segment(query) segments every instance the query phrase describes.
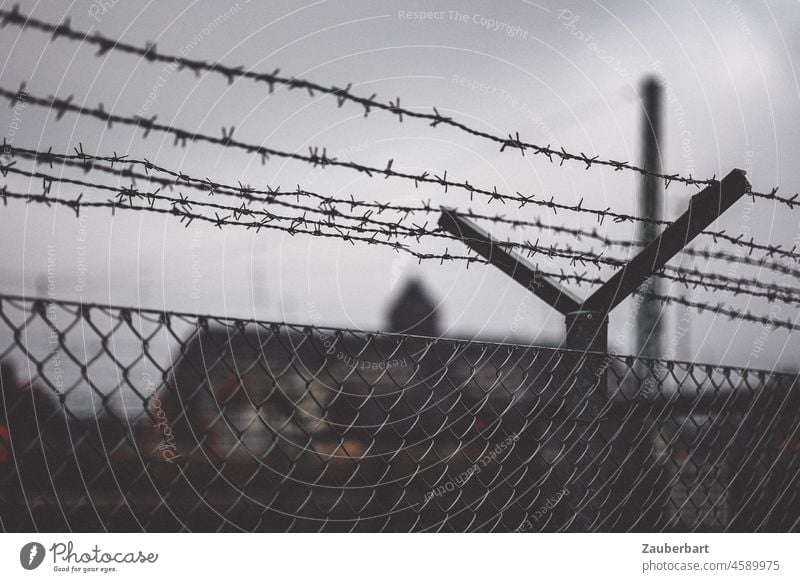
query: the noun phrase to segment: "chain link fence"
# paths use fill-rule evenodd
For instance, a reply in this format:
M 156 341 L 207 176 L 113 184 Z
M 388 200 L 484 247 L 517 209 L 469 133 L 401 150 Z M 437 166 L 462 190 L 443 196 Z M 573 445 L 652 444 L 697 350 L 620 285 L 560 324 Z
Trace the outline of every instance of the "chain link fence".
M 2 296 L 0 300 L 0 350 L 2 393 L 0 412 L 0 526 L 6 531 L 754 531 L 800 531 L 800 418 L 798 376 L 750 369 L 574 352 L 560 349 L 331 329 Z M 600 361 L 593 373 L 607 389 L 600 412 L 590 414 L 577 372 Z

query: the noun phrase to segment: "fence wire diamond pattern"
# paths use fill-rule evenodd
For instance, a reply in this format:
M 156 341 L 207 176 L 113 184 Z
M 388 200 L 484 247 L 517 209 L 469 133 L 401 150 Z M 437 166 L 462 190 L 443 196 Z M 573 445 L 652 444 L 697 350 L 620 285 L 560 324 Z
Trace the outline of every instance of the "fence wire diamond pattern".
M 0 349 L 2 396 L 0 411 L 0 524 L 5 531 L 608 531 L 800 531 L 800 414 L 797 376 L 758 370 L 575 352 L 561 349 L 333 329 L 0 296 Z M 601 411 L 593 411 L 575 378 L 577 368 L 599 360 L 595 375 L 608 381 Z

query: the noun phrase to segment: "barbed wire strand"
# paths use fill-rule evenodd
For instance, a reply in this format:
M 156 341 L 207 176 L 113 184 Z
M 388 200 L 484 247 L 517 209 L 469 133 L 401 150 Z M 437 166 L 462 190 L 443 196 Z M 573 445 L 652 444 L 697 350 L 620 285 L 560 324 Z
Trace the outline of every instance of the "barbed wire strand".
M 53 153 L 51 148 L 46 152 L 16 147 L 4 143 L 2 151 L 11 157 L 21 156 L 52 167 L 53 161 L 72 167 L 80 168 L 85 174 L 95 170 L 130 179 L 134 185 L 139 180 L 157 183 L 172 189 L 177 185 L 183 184 L 211 195 L 219 194 L 256 202 L 276 204 L 322 214 L 341 213 L 334 205 L 350 206 L 351 211 L 356 208 L 368 208 L 378 215 L 388 211 L 397 213 L 406 218 L 417 213 L 440 213 L 441 209 L 431 205 L 430 200 L 420 202 L 420 207 L 354 199 L 353 195 L 344 199 L 303 189 L 298 185 L 296 189 L 283 191 L 274 187 L 259 189 L 240 183 L 236 186 L 193 176 L 181 171 L 171 170 L 145 159 L 141 160 L 122 155 L 103 156 L 86 153 L 80 143 L 74 155 Z M 627 249 L 643 247 L 647 245 L 641 241 L 611 238 L 600 233 L 595 226 L 591 230 L 545 223 L 540 219 L 529 220 L 474 212 L 471 208 L 464 211 L 455 210 L 456 214 L 465 218 L 509 225 L 513 228 L 530 227 L 575 237 L 593 239 L 606 246 L 616 246 Z M 734 254 L 721 250 L 687 248 L 682 249 L 681 254 L 707 260 L 717 259 L 726 262 L 768 269 L 782 274 L 800 278 L 800 270 L 763 257 L 753 258 L 742 253 Z M 305 196 L 321 201 L 319 207 L 307 207 L 280 201 L 280 197 L 294 197 Z M 135 172 L 131 169 L 116 169 L 114 165 L 143 166 L 145 174 Z M 164 173 L 174 179 L 168 179 L 156 176 L 150 172 Z M 4 167 L 0 162 L 0 173 Z
M 0 171 L 5 176 L 9 173 L 42 180 L 43 194 L 49 194 L 53 182 L 63 183 L 114 192 L 120 202 L 125 198 L 132 199 L 141 198 L 148 201 L 152 207 L 158 200 L 190 210 L 195 206 L 212 210 L 230 211 L 237 220 L 242 216 L 261 216 L 273 221 L 290 221 L 293 225 L 300 219 L 304 224 L 356 231 L 360 233 L 383 236 L 390 240 L 404 236 L 420 241 L 424 237 L 443 238 L 456 241 L 462 240 L 438 226 L 433 229 L 427 228 L 427 224 L 409 227 L 398 222 L 379 221 L 368 216 L 350 216 L 340 213 L 336 215 L 324 212 L 325 220 L 308 219 L 307 212 L 319 210 L 289 203 L 283 203 L 289 207 L 303 212 L 302 216 L 284 216 L 263 210 L 252 210 L 244 201 L 240 207 L 232 207 L 222 204 L 192 200 L 179 193 L 178 198 L 159 194 L 160 188 L 153 192 L 140 191 L 136 186 L 124 187 L 115 186 L 38 172 L 31 172 L 9 165 L 0 167 Z M 800 289 L 764 282 L 758 279 L 734 278 L 716 273 L 669 265 L 654 274 L 688 287 L 724 290 L 738 295 L 745 294 L 790 302 L 799 302 Z M 538 238 L 536 243 L 505 240 L 497 240 L 497 246 L 523 252 L 529 257 L 540 254 L 569 259 L 572 264 L 591 264 L 599 268 L 602 264 L 620 267 L 628 263 L 626 259 L 605 256 L 593 250 L 588 251 L 575 249 L 570 245 L 560 248 L 556 245 L 540 245 Z M 356 225 L 335 223 L 335 217 L 356 222 Z M 763 292 L 751 291 L 748 287 L 767 290 Z M 706 280 L 723 281 L 719 285 Z M 378 228 L 370 228 L 368 224 Z
M 469 193 L 471 200 L 476 194 L 486 198 L 490 202 L 495 201 L 516 203 L 521 208 L 529 204 L 547 208 L 556 212 L 560 210 L 594 215 L 601 224 L 607 217 L 617 222 L 641 222 L 667 226 L 669 221 L 638 217 L 605 209 L 583 208 L 583 201 L 574 206 L 556 202 L 553 196 L 549 200 L 539 199 L 534 195 L 524 195 L 518 192 L 514 195 L 499 193 L 496 187 L 491 190 L 474 186 L 467 181 L 461 182 L 448 179 L 446 169 L 440 176 L 430 171 L 413 174 L 393 169 L 394 160 L 390 159 L 384 168 L 372 166 L 327 156 L 327 149 L 309 145 L 308 155 L 234 140 L 231 129 L 223 129 L 221 138 L 199 132 L 187 130 L 156 122 L 157 115 L 150 118 L 121 116 L 107 112 L 101 103 L 96 109 L 72 104 L 73 96 L 62 99 L 51 95 L 48 99 L 32 96 L 23 86 L 17 91 L 11 91 L 0 87 L 0 96 L 9 99 L 13 105 L 19 101 L 56 111 L 56 120 L 60 120 L 64 113 L 69 112 L 103 121 L 108 125 L 118 124 L 131 126 L 143 129 L 145 139 L 152 130 L 174 136 L 174 146 L 184 147 L 190 142 L 203 142 L 227 148 L 239 149 L 251 154 L 259 154 L 264 164 L 271 156 L 303 162 L 316 167 L 332 166 L 350 169 L 372 178 L 378 175 L 387 178 L 393 177 L 413 181 L 418 188 L 420 183 L 437 184 L 447 192 L 449 188 L 459 189 Z
M 366 227 L 362 224 L 353 225 L 336 223 L 331 216 L 322 221 L 310 219 L 305 215 L 287 217 L 264 211 L 253 210 L 243 205 L 237 208 L 214 203 L 192 200 L 181 194 L 176 198 L 159 194 L 160 189 L 153 192 L 145 192 L 133 187 L 120 187 L 35 172 L 30 172 L 14 167 L 6 167 L 4 172 L 42 180 L 42 196 L 31 195 L 27 200 L 47 204 L 53 199 L 48 197 L 54 182 L 69 184 L 113 192 L 116 198 L 114 205 L 134 209 L 133 201 L 139 199 L 147 201 L 149 210 L 156 212 L 168 210 L 155 206 L 155 202 L 166 202 L 173 214 L 192 220 L 201 218 L 213 223 L 218 227 L 235 225 L 253 228 L 253 221 L 242 221 L 241 217 L 262 217 L 257 223 L 295 234 L 312 234 L 316 236 L 328 236 L 350 240 L 369 240 L 379 244 L 390 243 L 392 238 L 403 236 L 395 229 L 388 230 Z M 707 273 L 695 269 L 665 268 L 653 275 L 681 284 L 686 287 L 720 290 L 737 295 L 745 295 L 782 301 L 788 303 L 800 304 L 800 289 L 789 288 L 771 284 L 765 284 L 757 279 L 732 279 L 716 274 L 712 277 Z M 621 259 L 603 257 L 591 251 L 578 251 L 568 246 L 564 248 L 509 241 L 497 241 L 497 245 L 526 253 L 529 258 L 536 254 L 569 259 L 572 265 L 581 264 L 622 266 L 627 262 Z M 443 238 L 457 242 L 461 240 L 442 229 L 428 230 L 423 227 L 415 227 L 413 231 L 404 235 L 418 240 L 424 237 Z M 397 250 L 403 250 L 418 258 L 432 258 L 428 255 L 413 251 L 404 244 L 388 244 Z M 192 212 L 194 206 L 214 210 L 214 218 Z M 71 207 L 79 214 L 84 193 L 81 194 Z M 298 229 L 299 225 L 312 225 L 314 230 Z M 335 233 L 324 233 L 323 227 L 334 229 Z M 232 212 L 220 217 L 218 210 Z M 760 287 L 766 291 L 748 289 L 749 286 Z M 724 281 L 718 284 L 709 278 Z M 6 189 L 0 195 L 5 200 Z M 445 255 L 435 257 L 443 260 Z M 384 236 L 386 241 L 376 238 Z M 287 222 L 290 226 L 280 225 Z
M 195 207 L 217 211 L 229 211 L 234 220 L 219 221 L 219 225 L 233 225 L 242 216 L 252 217 L 259 216 L 270 223 L 284 221 L 294 224 L 299 223 L 308 224 L 318 227 L 329 227 L 335 229 L 345 229 L 375 236 L 383 236 L 388 239 L 404 237 L 419 240 L 424 237 L 440 238 L 458 242 L 462 240 L 438 226 L 431 230 L 423 225 L 411 227 L 405 226 L 399 229 L 395 223 L 377 223 L 384 228 L 374 228 L 363 224 L 351 225 L 341 225 L 336 223 L 333 216 L 328 216 L 327 220 L 316 220 L 305 216 L 282 216 L 266 210 L 254 210 L 245 205 L 234 207 L 212 202 L 193 200 L 181 194 L 177 197 L 163 195 L 157 190 L 152 192 L 142 191 L 135 187 L 121 187 L 37 172 L 31 172 L 15 167 L 6 167 L 5 172 L 43 180 L 43 195 L 49 194 L 53 183 L 57 182 L 114 192 L 118 203 L 138 199 L 146 200 L 152 206 L 157 202 L 164 202 L 190 211 Z M 497 239 L 498 246 L 525 251 L 529 257 L 538 254 L 568 259 L 574 264 L 591 264 L 598 267 L 603 264 L 619 266 L 624 262 L 577 252 L 573 249 L 562 249 L 552 246 L 544 246 L 527 241 L 523 243 Z M 340 216 L 355 221 L 364 222 L 358 217 Z
M 155 123 L 154 119 L 131 118 L 110 114 L 101 106 L 94 110 L 71 104 L 72 98 L 60 99 L 52 96 L 48 99 L 33 97 L 22 86 L 16 93 L 0 88 L 0 96 L 8 98 L 14 104 L 17 99 L 58 111 L 55 118 L 59 119 L 64 112 L 69 111 L 98 119 L 107 123 L 118 123 L 144 128 L 144 138 L 152 129 L 174 135 L 176 144 L 186 145 L 187 141 L 199 141 L 260 154 L 264 163 L 269 155 L 296 160 L 323 167 L 330 165 L 349 168 L 373 178 L 375 174 L 412 180 L 418 188 L 420 182 L 441 185 L 447 193 L 449 186 L 464 190 L 472 196 L 477 193 L 490 200 L 513 201 L 521 208 L 528 204 L 550 208 L 555 214 L 559 210 L 591 214 L 601 223 L 610 216 L 615 222 L 636 222 L 669 225 L 670 221 L 638 217 L 605 209 L 583 208 L 583 199 L 575 206 L 555 202 L 553 196 L 548 200 L 536 199 L 534 195 L 525 196 L 517 192 L 515 196 L 499 193 L 496 187 L 491 191 L 473 186 L 466 182 L 448 181 L 446 170 L 441 177 L 427 172 L 417 175 L 392 170 L 393 159 L 382 169 L 327 157 L 325 149 L 320 155 L 319 148 L 310 147 L 308 155 L 283 151 L 233 140 L 230 131 L 222 138 L 175 128 L 171 126 Z M 722 232 L 703 231 L 704 235 L 728 241 L 733 244 L 766 251 L 770 255 L 787 256 L 798 259 L 800 255 L 794 253 L 795 247 L 786 252 L 781 245 L 763 245 L 755 242 L 753 237 L 747 242 L 742 235 L 735 237 Z
M 360 105 L 364 110 L 366 118 L 373 109 L 388 112 L 396 116 L 401 123 L 404 117 L 430 121 L 432 127 L 444 125 L 458 129 L 472 136 L 491 141 L 500 146 L 500 152 L 518 150 L 524 155 L 526 151 L 546 157 L 552 162 L 577 161 L 589 168 L 595 165 L 610 167 L 615 171 L 625 170 L 662 179 L 666 187 L 675 182 L 698 186 L 710 185 L 716 181 L 716 177 L 700 179 L 675 173 L 671 174 L 651 171 L 627 162 L 570 152 L 564 149 L 521 141 L 519 131 L 512 132 L 504 137 L 473 128 L 463 122 L 441 115 L 435 106 L 431 114 L 402 107 L 398 96 L 395 101 L 383 102 L 376 100 L 376 93 L 367 98 L 353 94 L 350 90 L 352 83 L 348 83 L 345 87 L 327 86 L 300 78 L 280 76 L 278 68 L 271 73 L 262 73 L 248 70 L 242 65 L 231 67 L 218 62 L 212 62 L 159 53 L 155 43 L 147 43 L 145 47 L 139 47 L 106 37 L 97 32 L 90 34 L 72 29 L 68 19 L 57 25 L 21 14 L 18 5 L 14 5 L 10 11 L 0 9 L 0 27 L 12 24 L 25 28 L 38 29 L 49 34 L 51 42 L 60 37 L 100 47 L 95 55 L 102 56 L 112 50 L 139 56 L 150 62 L 160 62 L 172 64 L 179 69 L 193 70 L 198 76 L 201 72 L 210 72 L 223 75 L 231 85 L 236 78 L 243 78 L 268 84 L 269 92 L 273 93 L 275 85 L 281 85 L 290 89 L 305 89 L 312 97 L 316 92 L 336 97 L 339 108 L 347 101 Z M 767 193 L 752 191 L 748 193 L 752 196 L 781 203 L 793 209 L 800 206 L 800 192 L 789 197 L 779 196 L 777 185 Z
M 332 205 L 339 203 L 352 207 L 367 207 L 375 209 L 375 215 L 388 211 L 396 211 L 406 218 L 415 212 L 440 213 L 440 209 L 432 206 L 429 200 L 419 207 L 405 206 L 396 206 L 390 203 L 358 201 L 352 196 L 347 200 L 303 190 L 298 186 L 296 190 L 282 191 L 278 188 L 268 187 L 264 191 L 241 184 L 235 186 L 193 177 L 185 173 L 164 168 L 147 160 L 138 160 L 115 154 L 111 156 L 98 156 L 85 153 L 80 145 L 74 155 L 23 149 L 5 145 L 3 151 L 12 157 L 19 155 L 52 166 L 53 161 L 80 168 L 86 173 L 96 169 L 130 179 L 134 185 L 137 179 L 157 183 L 170 188 L 182 184 L 210 195 L 220 194 L 262 203 L 273 203 L 305 212 L 313 212 L 328 216 L 339 216 L 364 223 L 373 223 L 392 229 L 404 229 L 409 233 L 420 227 L 408 228 L 401 224 L 401 219 L 395 222 L 373 220 L 371 212 L 356 216 L 348 216 Z M 528 226 L 581 238 L 585 237 L 597 240 L 605 246 L 618 246 L 628 249 L 643 247 L 644 242 L 613 239 L 598 233 L 596 229 L 589 230 L 546 224 L 540 220 L 530 221 L 474 213 L 471 209 L 466 212 L 457 212 L 461 217 L 509 224 L 513 227 Z M 763 257 L 753 259 L 743 254 L 732 254 L 717 250 L 686 248 L 682 252 L 690 256 L 722 260 L 770 269 L 784 274 L 799 275 L 800 271 Z M 311 197 L 321 201 L 321 207 L 306 206 L 279 201 L 279 196 Z M 146 174 L 139 174 L 130 170 L 114 169 L 114 165 L 140 165 L 144 167 Z M 754 282 L 720 275 L 721 280 L 726 280 L 734 284 Z M 682 268 L 674 268 L 679 273 L 710 276 L 717 274 L 686 271 Z M 774 284 L 757 281 L 755 285 L 770 290 L 777 290 Z M 175 181 L 155 176 L 152 171 L 161 172 L 173 177 Z M 4 166 L 0 162 L 0 173 L 5 175 L 14 162 Z M 98 164 L 99 161 L 109 163 L 111 167 Z
M 683 297 L 669 296 L 659 294 L 635 292 L 646 298 L 659 301 L 665 304 L 678 304 L 701 311 L 708 312 L 724 316 L 732 320 L 740 320 L 759 324 L 766 327 L 786 329 L 790 331 L 799 331 L 800 327 L 795 320 L 787 319 L 780 319 L 771 314 L 768 316 L 761 316 L 755 315 L 748 310 L 741 310 L 725 307 L 721 301 L 715 305 L 713 304 L 689 300 Z
M 18 5 L 14 5 L 11 10 L 0 10 L 1 26 L 12 24 L 25 29 L 37 29 L 50 35 L 50 41 L 63 38 L 99 47 L 96 56 L 103 56 L 112 51 L 135 55 L 149 62 L 158 62 L 170 64 L 181 70 L 186 69 L 196 73 L 207 72 L 218 74 L 226 78 L 229 84 L 240 78 L 268 84 L 269 92 L 273 93 L 276 85 L 285 86 L 288 90 L 303 89 L 312 97 L 317 93 L 334 96 L 340 108 L 348 101 L 363 107 L 366 118 L 372 110 L 382 110 L 397 116 L 400 122 L 405 118 L 415 118 L 430 121 L 431 127 L 450 126 L 475 137 L 491 141 L 500 146 L 500 152 L 518 150 L 524 155 L 526 151 L 546 157 L 551 161 L 576 161 L 586 165 L 587 169 L 594 165 L 608 166 L 617 171 L 626 170 L 663 179 L 667 188 L 672 181 L 699 186 L 713 183 L 714 179 L 697 179 L 691 176 L 653 172 L 626 162 L 568 152 L 564 149 L 530 143 L 521 140 L 519 132 L 515 131 L 504 137 L 473 128 L 464 123 L 440 114 L 435 106 L 431 114 L 401 107 L 399 97 L 394 101 L 384 102 L 376 100 L 376 93 L 366 99 L 351 92 L 352 83 L 348 83 L 345 87 L 327 86 L 301 78 L 281 76 L 279 68 L 270 73 L 263 73 L 249 70 L 244 66 L 227 66 L 221 63 L 194 59 L 158 52 L 156 43 L 146 43 L 145 47 L 128 44 L 116 39 L 108 38 L 97 32 L 90 34 L 73 29 L 68 18 L 57 25 L 20 13 Z
M 84 201 L 81 196 L 72 200 L 50 197 L 46 194 L 28 194 L 11 192 L 5 187 L 0 194 L 5 205 L 8 198 L 17 199 L 49 205 L 56 204 L 70 208 L 79 216 L 80 208 L 110 208 L 113 215 L 117 209 L 139 211 L 144 211 L 181 216 L 181 221 L 187 227 L 195 220 L 211 223 L 220 228 L 226 224 L 242 226 L 246 228 L 279 230 L 291 235 L 302 234 L 340 239 L 353 243 L 358 240 L 371 244 L 378 244 L 391 247 L 398 251 L 404 250 L 421 260 L 462 260 L 468 263 L 489 263 L 484 258 L 477 256 L 450 254 L 448 250 L 441 254 L 421 253 L 408 248 L 398 242 L 384 241 L 342 233 L 326 233 L 318 229 L 310 231 L 290 226 L 288 227 L 255 220 L 249 223 L 234 221 L 227 217 L 210 217 L 186 211 L 176 205 L 170 208 L 151 207 L 147 205 L 123 204 L 113 200 L 97 201 Z M 763 326 L 798 331 L 800 326 L 788 319 L 784 320 L 771 316 L 759 316 L 750 312 L 727 308 L 721 303 L 714 305 L 678 297 L 647 293 L 642 293 L 645 298 L 655 300 L 667 304 L 677 303 L 692 308 L 725 316 L 732 320 L 739 320 L 762 324 Z M 587 279 L 585 275 L 571 275 L 540 271 L 544 274 L 560 280 L 571 280 L 577 282 L 589 281 L 598 282 L 599 278 Z

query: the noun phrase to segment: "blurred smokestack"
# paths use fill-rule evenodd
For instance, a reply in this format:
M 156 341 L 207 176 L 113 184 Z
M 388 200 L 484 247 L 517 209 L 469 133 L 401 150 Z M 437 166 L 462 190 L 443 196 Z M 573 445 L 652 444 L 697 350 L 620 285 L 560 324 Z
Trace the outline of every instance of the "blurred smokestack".
M 660 140 L 662 116 L 662 89 L 657 77 L 646 77 L 642 85 L 642 97 L 644 110 L 643 127 L 643 166 L 650 172 L 661 173 L 661 157 Z M 653 300 L 642 301 L 637 318 L 637 334 L 636 343 L 637 353 L 644 357 L 659 358 L 663 352 L 660 319 L 662 310 L 660 302 Z M 663 196 L 662 179 L 645 174 L 639 200 L 640 216 L 653 219 L 662 219 Z M 649 243 L 659 235 L 660 228 L 657 224 L 639 223 L 638 239 L 643 243 Z M 647 293 L 662 294 L 662 281 L 652 277 L 645 285 Z

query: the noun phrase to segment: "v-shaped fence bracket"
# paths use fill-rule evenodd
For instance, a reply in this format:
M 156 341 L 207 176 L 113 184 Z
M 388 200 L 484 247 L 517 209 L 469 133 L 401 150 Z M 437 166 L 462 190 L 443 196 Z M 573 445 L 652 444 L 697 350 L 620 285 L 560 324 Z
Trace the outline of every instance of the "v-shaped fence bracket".
M 743 170 L 734 169 L 722 180 L 708 186 L 691 198 L 688 209 L 676 220 L 665 228 L 662 233 L 622 267 L 587 298 L 583 300 L 558 282 L 550 279 L 541 273 L 537 267 L 493 239 L 491 235 L 452 209 L 443 208 L 439 223 L 441 227 L 460 239 L 470 248 L 565 316 L 579 312 L 599 312 L 604 320 L 612 310 L 651 276 L 661 270 L 667 262 L 746 193 L 750 187 Z M 568 332 L 568 347 L 585 349 L 589 346 L 570 345 Z

